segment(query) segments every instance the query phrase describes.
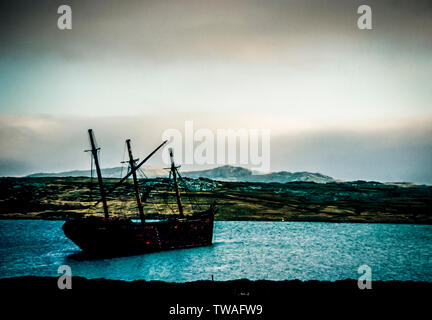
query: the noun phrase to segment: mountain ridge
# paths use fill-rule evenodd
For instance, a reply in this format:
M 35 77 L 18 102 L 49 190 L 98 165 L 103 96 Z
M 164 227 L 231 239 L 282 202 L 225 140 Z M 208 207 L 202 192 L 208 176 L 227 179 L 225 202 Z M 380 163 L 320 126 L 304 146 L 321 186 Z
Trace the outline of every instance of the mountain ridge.
M 283 183 L 286 182 L 301 181 L 321 183 L 334 182 L 337 181 L 329 176 L 324 175 L 320 173 L 313 173 L 304 171 L 300 172 L 293 172 L 283 171 L 257 174 L 246 168 L 228 165 L 225 165 L 211 169 L 180 172 L 183 177 L 198 179 L 199 178 L 205 178 L 215 180 L 237 182 L 279 182 Z M 90 170 L 72 170 L 68 171 L 55 173 L 36 173 L 25 176 L 30 178 L 49 177 L 90 177 L 91 173 Z M 108 178 L 120 178 L 125 175 L 127 169 L 123 167 L 113 167 L 101 169 L 103 177 Z M 148 178 L 168 177 L 168 171 L 157 167 L 143 166 L 142 170 Z

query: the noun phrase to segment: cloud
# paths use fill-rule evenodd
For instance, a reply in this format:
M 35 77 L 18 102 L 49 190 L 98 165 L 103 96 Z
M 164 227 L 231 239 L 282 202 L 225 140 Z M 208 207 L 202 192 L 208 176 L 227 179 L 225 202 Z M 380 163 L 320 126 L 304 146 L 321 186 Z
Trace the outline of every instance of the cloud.
M 124 139 L 132 138 L 135 154 L 144 155 L 159 142 L 162 131 L 167 128 L 182 128 L 184 120 L 195 119 L 197 126 L 212 128 L 267 127 L 272 129 L 272 169 L 320 171 L 338 178 L 358 179 L 430 181 L 431 125 L 429 120 L 432 116 L 430 83 L 432 46 L 432 5 L 430 1 L 387 0 L 372 3 L 374 30 L 358 31 L 356 9 L 363 1 L 352 0 L 324 1 L 187 0 L 165 1 L 69 1 L 73 11 L 73 29 L 65 32 L 57 29 L 57 8 L 63 1 L 17 1 L 0 2 L 0 147 L 2 151 L 0 162 L 2 174 L 24 174 L 36 171 L 54 171 L 88 168 L 89 158 L 83 151 L 88 148 L 86 129 L 93 128 L 103 149 L 103 166 L 115 166 L 121 161 Z M 163 165 L 155 158 L 154 165 Z
M 203 0 L 161 1 L 72 1 L 73 29 L 64 32 L 57 29 L 57 7 L 62 1 L 21 1 L 2 2 L 0 24 L 0 112 L 9 113 L 106 116 L 143 114 L 158 111 L 198 111 L 282 112 L 296 116 L 322 118 L 358 118 L 390 116 L 423 116 L 431 114 L 430 105 L 429 75 L 432 71 L 432 41 L 428 31 L 432 29 L 432 11 L 429 1 L 381 1 L 373 4 L 374 31 L 359 31 L 356 26 L 358 1 L 252 1 L 221 1 Z
M 404 128 L 388 128 L 380 130 L 368 130 L 332 129 L 294 135 L 283 135 L 272 139 L 272 167 L 280 169 L 289 168 L 293 171 L 303 171 L 322 172 L 333 177 L 345 180 L 404 181 L 432 184 L 432 165 L 430 159 L 432 159 L 432 122 L 425 126 L 408 126 Z
M 385 36 L 386 43 L 396 47 L 419 46 L 430 50 L 432 46 L 430 38 L 432 7 L 429 0 L 415 1 L 381 1 L 373 3 L 374 31 L 369 33 L 360 33 L 356 26 L 357 16 L 356 8 L 364 2 L 355 0 L 323 1 L 260 1 L 240 0 L 235 2 L 226 0 L 142 1 L 110 1 L 68 1 L 73 10 L 73 30 L 66 32 L 57 31 L 57 8 L 62 1 L 5 1 L 1 10 L 2 50 L 14 53 L 25 51 L 29 54 L 43 53 L 73 60 L 91 59 L 96 60 L 115 57 L 134 59 L 139 58 L 154 61 L 178 61 L 204 59 L 237 61 L 246 60 L 268 61 L 288 57 L 300 47 L 309 46 L 317 47 L 342 41 L 347 45 L 361 49 L 363 44 L 380 45 Z
M 83 152 L 88 148 L 87 128 L 93 128 L 101 151 L 102 167 L 118 166 L 124 158 L 124 140 L 131 137 L 135 156 L 142 158 L 154 149 L 162 140 L 162 134 L 165 129 L 175 128 L 183 132 L 185 120 L 194 120 L 194 128 L 210 128 L 214 133 L 216 129 L 263 128 L 272 123 L 270 119 L 264 119 L 260 125 L 256 127 L 258 115 L 248 119 L 238 114 L 206 114 L 196 115 L 179 113 L 154 115 L 143 117 L 86 117 L 10 116 L 0 118 L 0 147 L 3 151 L 0 160 L 0 174 L 5 175 L 22 175 L 34 172 L 51 172 L 78 169 L 87 169 L 89 165 L 89 155 Z M 274 127 L 271 137 L 271 170 L 304 171 L 319 172 L 341 179 L 357 179 L 387 181 L 407 181 L 432 184 L 432 165 L 430 161 L 432 154 L 432 119 L 429 120 L 406 122 L 398 125 L 384 124 L 380 127 L 363 126 L 358 124 L 353 126 L 348 125 L 344 128 L 307 126 L 287 129 Z M 148 164 L 155 166 L 164 166 L 159 152 Z M 203 169 L 203 166 L 183 166 L 183 169 Z

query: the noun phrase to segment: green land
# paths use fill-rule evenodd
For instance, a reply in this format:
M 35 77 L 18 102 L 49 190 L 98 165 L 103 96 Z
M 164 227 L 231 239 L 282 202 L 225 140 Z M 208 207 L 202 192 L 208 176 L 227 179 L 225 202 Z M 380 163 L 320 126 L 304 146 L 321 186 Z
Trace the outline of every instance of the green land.
M 321 183 L 305 182 L 272 183 L 226 182 L 215 181 L 208 179 L 185 179 L 182 194 L 185 211 L 204 209 L 216 200 L 217 206 L 216 220 L 300 221 L 353 222 L 380 223 L 403 223 L 432 224 L 432 186 L 406 184 L 386 184 L 362 181 Z M 60 178 L 52 177 L 42 178 L 0 178 L 0 219 L 66 219 L 75 215 L 84 215 L 88 214 L 103 215 L 102 205 L 92 206 L 98 198 L 98 189 L 96 181 L 83 177 Z M 145 203 L 144 208 L 148 217 L 155 217 L 161 214 L 177 214 L 175 195 L 172 186 L 168 187 L 166 179 L 157 178 L 139 182 L 143 185 L 143 191 L 152 186 L 150 195 Z M 110 213 L 114 216 L 134 218 L 138 217 L 132 181 L 127 181 L 107 197 Z M 110 190 L 119 179 L 104 179 L 106 189 Z M 184 190 L 186 184 L 188 191 Z

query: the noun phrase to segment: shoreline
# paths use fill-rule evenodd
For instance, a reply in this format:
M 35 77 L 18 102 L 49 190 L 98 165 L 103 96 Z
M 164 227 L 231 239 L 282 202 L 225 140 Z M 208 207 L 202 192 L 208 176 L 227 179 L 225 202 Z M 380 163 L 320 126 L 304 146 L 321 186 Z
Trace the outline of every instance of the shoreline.
M 386 281 L 380 280 L 372 281 L 372 290 L 362 290 L 358 288 L 358 280 L 350 279 L 330 281 L 310 280 L 284 280 L 280 281 L 272 280 L 258 280 L 240 279 L 224 281 L 210 280 L 201 280 L 186 282 L 169 282 L 153 280 L 149 281 L 145 280 L 131 280 L 131 281 L 100 278 L 93 278 L 89 279 L 81 276 L 72 276 L 73 290 L 78 291 L 91 289 L 95 290 L 103 288 L 112 289 L 124 289 L 128 290 L 132 289 L 149 290 L 184 290 L 197 293 L 202 290 L 220 290 L 225 291 L 234 296 L 260 296 L 274 293 L 281 290 L 340 290 L 353 293 L 394 290 L 395 289 L 423 290 L 425 289 L 432 290 L 432 282 L 423 281 L 401 280 L 390 280 Z M 2 288 L 17 286 L 23 283 L 32 284 L 31 288 L 38 290 L 46 290 L 55 292 L 60 291 L 66 292 L 68 290 L 60 290 L 57 286 L 58 277 L 25 275 L 24 276 L 0 278 L 0 284 Z
M 358 221 L 343 221 L 321 220 L 306 219 L 304 220 L 299 219 L 297 220 L 287 220 L 265 219 L 241 219 L 235 220 L 215 219 L 214 221 L 222 222 L 226 221 L 227 222 L 279 222 L 283 223 L 292 222 L 299 222 L 322 223 L 350 224 L 348 223 L 356 224 L 380 224 L 403 225 L 432 225 L 432 223 L 426 223 L 404 222 L 385 222 L 380 221 L 376 222 Z M 0 221 L 15 220 L 24 221 L 22 220 L 37 221 L 67 221 L 63 218 L 47 218 L 27 216 L 16 216 L 2 217 L 0 214 Z M 131 219 L 136 219 L 135 217 Z
M 401 311 L 422 314 L 429 312 L 430 298 L 432 291 L 432 282 L 394 281 L 372 281 L 372 289 L 359 289 L 357 280 L 341 280 L 333 282 L 312 280 L 303 282 L 299 280 L 274 281 L 262 280 L 253 281 L 244 279 L 223 282 L 213 281 L 202 281 L 178 283 L 138 280 L 128 282 L 119 280 L 89 279 L 73 276 L 70 289 L 58 289 L 58 277 L 44 277 L 26 276 L 28 277 L 0 278 L 0 287 L 5 294 L 2 299 L 3 311 L 10 310 L 13 314 L 24 313 L 33 318 L 37 314 L 46 317 L 47 313 L 57 317 L 66 312 L 70 318 L 91 314 L 100 319 L 102 315 L 112 317 L 113 313 L 118 313 L 123 318 L 134 317 L 139 313 L 141 318 L 181 320 L 186 319 L 288 319 L 295 314 L 316 318 L 328 315 L 334 318 L 335 314 L 346 318 L 358 313 L 388 316 L 392 314 L 399 315 Z M 262 314 L 220 314 L 220 309 L 244 306 L 259 306 Z M 184 310 L 188 307 L 197 307 L 205 311 L 200 315 L 172 314 L 171 310 Z M 26 308 L 17 309 L 16 303 Z

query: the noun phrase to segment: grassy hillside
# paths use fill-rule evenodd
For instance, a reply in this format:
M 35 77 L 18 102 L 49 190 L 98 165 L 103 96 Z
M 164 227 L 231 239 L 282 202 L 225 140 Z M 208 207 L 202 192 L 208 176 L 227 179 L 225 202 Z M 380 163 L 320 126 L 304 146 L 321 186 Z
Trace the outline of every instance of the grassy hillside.
M 366 182 L 333 183 L 321 184 L 309 182 L 271 183 L 227 182 L 219 182 L 206 179 L 186 179 L 190 192 L 183 194 L 183 201 L 187 211 L 191 210 L 191 203 L 198 203 L 202 209 L 215 201 L 218 205 L 217 220 L 269 220 L 302 221 L 360 222 L 419 223 L 432 224 L 432 186 L 403 186 Z M 43 178 L 0 178 L 0 218 L 65 219 L 76 214 L 91 214 L 102 215 L 102 206 L 90 207 L 98 197 L 98 190 L 96 182 L 91 186 L 89 178 L 62 178 L 47 177 Z M 147 214 L 176 214 L 176 204 L 173 189 L 167 187 L 165 179 L 150 179 L 147 184 L 154 187 L 144 207 Z M 134 200 L 132 182 L 128 181 L 108 197 L 110 210 L 113 215 L 137 217 L 136 204 Z M 105 179 L 108 190 L 118 179 Z

